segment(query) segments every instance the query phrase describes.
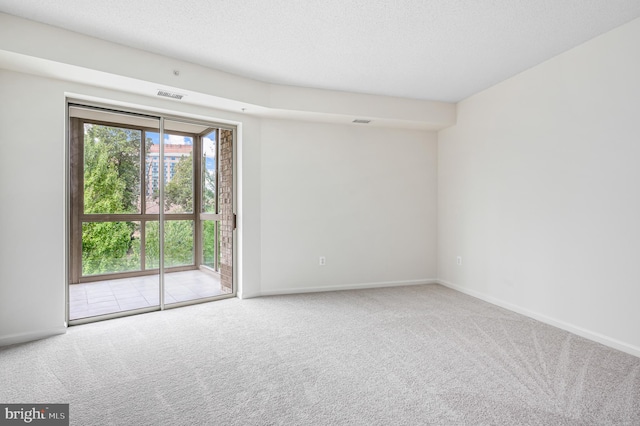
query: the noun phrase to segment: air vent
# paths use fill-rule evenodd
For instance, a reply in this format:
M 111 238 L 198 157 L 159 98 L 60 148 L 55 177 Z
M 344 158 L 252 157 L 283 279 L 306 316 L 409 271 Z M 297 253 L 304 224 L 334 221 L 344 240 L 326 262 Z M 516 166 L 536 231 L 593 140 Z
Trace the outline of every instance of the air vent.
M 353 123 L 363 124 L 367 124 L 371 122 L 371 120 L 361 119 L 357 119 L 353 120 Z
M 157 96 L 158 95 L 159 96 L 166 97 L 174 99 L 181 100 L 184 96 L 185 95 L 170 92 L 163 90 L 158 90 Z

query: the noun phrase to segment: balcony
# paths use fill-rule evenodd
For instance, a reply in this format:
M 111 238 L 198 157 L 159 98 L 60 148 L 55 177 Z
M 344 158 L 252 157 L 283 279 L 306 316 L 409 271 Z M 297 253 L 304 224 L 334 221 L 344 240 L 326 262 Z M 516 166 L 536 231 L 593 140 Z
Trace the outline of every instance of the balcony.
M 75 320 L 135 310 L 137 309 L 154 307 L 159 305 L 159 275 L 154 275 L 107 280 L 69 285 L 69 320 Z M 165 288 L 165 305 L 230 294 L 231 290 L 220 285 L 219 275 L 196 270 L 166 273 L 164 278 Z

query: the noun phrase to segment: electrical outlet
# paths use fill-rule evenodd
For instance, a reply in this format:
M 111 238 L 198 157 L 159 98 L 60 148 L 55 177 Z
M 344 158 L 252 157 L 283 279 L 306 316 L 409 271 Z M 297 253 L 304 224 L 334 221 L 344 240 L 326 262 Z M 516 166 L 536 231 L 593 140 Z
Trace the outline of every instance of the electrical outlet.
M 326 264 L 326 257 L 322 256 L 320 256 L 319 259 L 319 265 L 321 266 L 325 266 Z
M 461 256 L 457 256 L 456 261 L 456 262 L 458 266 L 462 266 L 462 258 Z

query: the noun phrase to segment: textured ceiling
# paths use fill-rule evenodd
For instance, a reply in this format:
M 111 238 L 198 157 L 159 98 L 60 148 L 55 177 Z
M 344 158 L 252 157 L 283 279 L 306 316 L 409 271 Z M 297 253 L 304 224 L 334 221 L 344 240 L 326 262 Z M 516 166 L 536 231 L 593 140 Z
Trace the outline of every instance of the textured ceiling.
M 281 0 L 0 0 L 0 11 L 126 45 L 271 83 L 424 99 L 456 102 L 609 30 L 640 16 L 640 0 L 329 0 L 319 1 Z

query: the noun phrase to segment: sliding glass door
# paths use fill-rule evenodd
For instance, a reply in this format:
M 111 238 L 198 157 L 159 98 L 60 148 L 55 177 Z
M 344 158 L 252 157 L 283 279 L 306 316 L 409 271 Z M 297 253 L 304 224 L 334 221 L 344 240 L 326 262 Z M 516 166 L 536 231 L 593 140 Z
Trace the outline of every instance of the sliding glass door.
M 69 320 L 73 323 L 143 312 L 205 300 L 210 300 L 234 293 L 232 279 L 221 277 L 222 253 L 232 245 L 233 238 L 222 241 L 223 219 L 219 211 L 220 206 L 232 205 L 232 198 L 221 203 L 219 197 L 220 168 L 219 164 L 220 134 L 233 134 L 233 129 L 224 129 L 209 123 L 199 123 L 74 104 L 69 104 L 70 233 L 69 238 Z M 224 222 L 234 221 L 232 209 L 228 209 Z

